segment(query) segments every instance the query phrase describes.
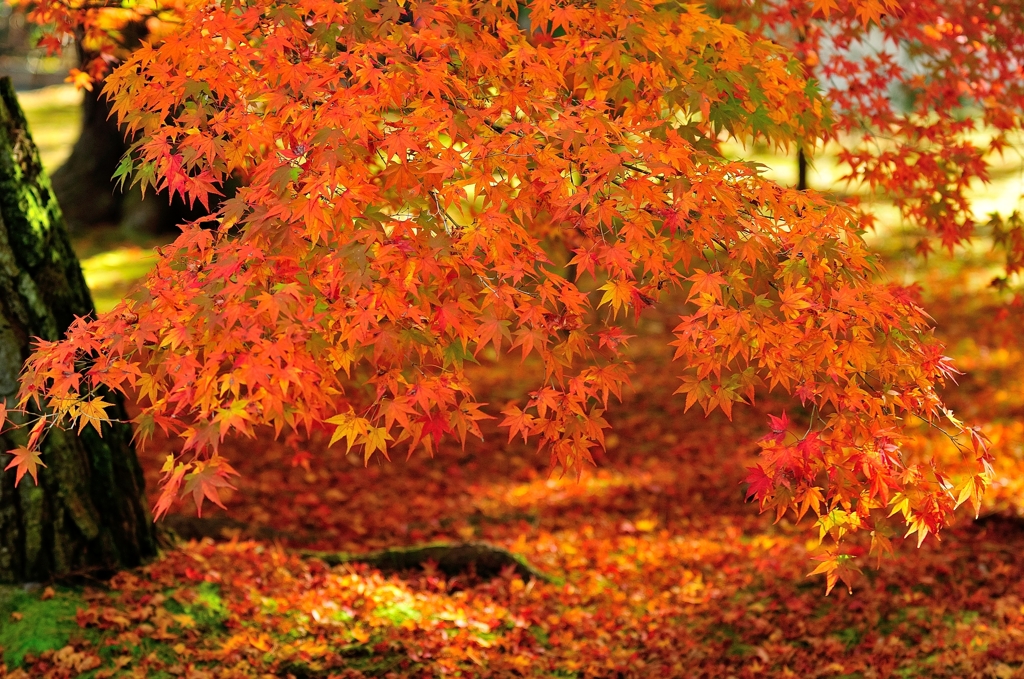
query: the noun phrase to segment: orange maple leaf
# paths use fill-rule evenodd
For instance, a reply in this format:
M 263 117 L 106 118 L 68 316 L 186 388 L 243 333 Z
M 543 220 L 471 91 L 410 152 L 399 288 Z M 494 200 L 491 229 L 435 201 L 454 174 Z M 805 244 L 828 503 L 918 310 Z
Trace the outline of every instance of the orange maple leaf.
M 77 68 L 73 68 L 69 70 L 69 75 L 65 78 L 65 82 L 73 83 L 77 91 L 84 89 L 91 92 L 93 89 L 94 78 L 88 73 L 84 72 Z
M 200 517 L 203 503 L 206 498 L 223 509 L 226 509 L 219 496 L 218 488 L 236 488 L 227 480 L 231 476 L 239 475 L 224 459 L 218 456 L 206 461 L 199 461 L 194 464 L 194 471 L 185 476 L 185 485 L 183 492 L 187 493 L 191 492 L 197 508 L 197 513 Z
M 8 454 L 13 455 L 13 460 L 5 467 L 5 471 L 16 467 L 15 487 L 16 487 L 27 472 L 32 476 L 34 482 L 38 485 L 38 466 L 47 467 L 41 460 L 39 452 L 25 447 L 19 447 L 9 451 Z

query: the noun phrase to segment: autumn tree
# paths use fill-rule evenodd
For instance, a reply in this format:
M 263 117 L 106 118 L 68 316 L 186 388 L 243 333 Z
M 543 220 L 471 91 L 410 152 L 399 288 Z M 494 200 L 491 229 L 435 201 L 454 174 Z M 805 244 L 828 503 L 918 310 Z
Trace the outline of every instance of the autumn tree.
M 130 426 L 109 420 L 126 417 L 120 397 L 105 393 L 106 421 L 82 431 L 51 428 L 44 437 L 42 411 L 31 407 L 25 413 L 11 413 L 7 426 L 0 429 L 0 443 L 15 456 L 11 473 L 0 475 L 0 582 L 14 582 L 129 568 L 156 554 L 155 535 L 143 491 L 142 475 L 132 447 Z M 92 314 L 94 307 L 64 227 L 61 215 L 16 100 L 10 78 L 0 79 L 0 414 L 15 404 L 19 375 L 34 336 L 55 342 L 76 317 Z M 27 472 L 34 483 L 18 483 Z M 15 427 L 30 420 L 35 420 L 31 427 Z
M 52 174 L 51 183 L 69 227 L 78 232 L 100 225 L 119 224 L 129 235 L 174 231 L 178 223 L 199 217 L 205 212 L 180 200 L 169 201 L 164 193 L 144 201 L 140 192 L 118 182 L 114 175 L 129 145 L 115 118 L 111 116 L 110 104 L 102 95 L 99 83 L 110 68 L 144 41 L 158 41 L 164 34 L 177 28 L 181 6 L 174 0 L 160 0 L 149 2 L 79 2 L 74 5 L 79 19 L 74 26 L 61 21 L 63 13 L 54 14 L 45 6 L 33 6 L 25 2 L 14 3 L 33 10 L 30 15 L 33 20 L 52 29 L 40 41 L 41 45 L 59 51 L 67 41 L 73 44 L 80 67 L 72 70 L 68 78 L 82 90 L 80 133 L 66 161 Z
M 976 215 L 969 194 L 972 188 L 989 181 L 992 160 L 1008 152 L 1022 128 L 1024 108 L 1024 78 L 1021 69 L 1024 46 L 1024 8 L 1018 3 L 987 3 L 959 0 L 934 0 L 896 4 L 888 0 L 870 2 L 769 0 L 738 4 L 728 0 L 714 4 L 728 19 L 755 35 L 768 36 L 789 46 L 825 90 L 836 116 L 831 138 L 838 143 L 843 177 L 893 200 L 905 224 L 918 232 L 917 251 L 925 255 L 940 248 L 950 251 L 982 236 L 990 236 L 1005 255 L 1006 269 L 996 282 L 1006 287 L 1024 263 L 1024 225 L 1018 212 L 1006 217 Z
M 581 469 L 603 445 L 607 404 L 629 380 L 628 339 L 645 307 L 676 301 L 681 316 L 672 340 L 686 404 L 730 412 L 762 386 L 789 390 L 812 414 L 811 427 L 795 435 L 784 415 L 773 419 L 749 481 L 751 496 L 777 513 L 811 514 L 830 543 L 821 564 L 831 587 L 848 565 L 839 543 L 847 534 L 870 530 L 874 552 L 886 552 L 897 521 L 921 540 L 947 523 L 956 504 L 979 501 L 989 477 L 984 439 L 945 410 L 935 390 L 954 371 L 910 291 L 878 280 L 879 264 L 861 238 L 864 217 L 818 194 L 790 190 L 763 177 L 755 164 L 724 159 L 718 146 L 727 137 L 786 149 L 831 135 L 831 107 L 788 51 L 686 5 L 638 0 L 530 3 L 530 30 L 522 30 L 517 3 L 503 0 L 380 1 L 254 0 L 185 5 L 180 30 L 135 51 L 105 79 L 115 115 L 135 141 L 119 172 L 141 185 L 205 204 L 233 174 L 246 183 L 209 221 L 188 224 L 138 290 L 107 315 L 74 323 L 65 341 L 42 341 L 25 374 L 20 404 L 48 403 L 56 420 L 91 422 L 104 390 L 134 395 L 141 405 L 135 424 L 143 441 L 158 427 L 181 438 L 181 449 L 167 456 L 159 516 L 182 491 L 212 501 L 234 473 L 217 446 L 227 434 L 254 435 L 258 423 L 278 431 L 328 428 L 349 447 L 387 457 L 395 447 L 432 452 L 442 439 L 480 434 L 478 421 L 497 414 L 475 398 L 464 367 L 468 360 L 538 361 L 546 377 L 524 401 L 500 411 L 509 435 L 535 441 L 561 470 Z M 950 430 L 974 473 L 952 481 L 933 465 L 900 454 L 904 420 L 917 417 Z M 62 2 L 47 8 L 69 27 L 89 18 Z M 880 19 L 874 2 L 857 4 L 868 20 Z M 34 465 L 26 448 L 17 464 Z

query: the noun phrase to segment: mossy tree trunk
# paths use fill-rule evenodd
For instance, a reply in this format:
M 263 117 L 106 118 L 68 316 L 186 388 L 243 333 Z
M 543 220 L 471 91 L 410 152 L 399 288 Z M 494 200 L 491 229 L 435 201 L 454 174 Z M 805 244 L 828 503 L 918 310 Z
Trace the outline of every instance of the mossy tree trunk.
M 89 427 L 80 436 L 58 429 L 51 430 L 43 441 L 43 460 L 47 467 L 40 470 L 38 486 L 28 476 L 15 488 L 13 472 L 0 473 L 0 582 L 41 581 L 80 574 L 100 575 L 140 564 L 156 553 L 156 537 L 143 492 L 143 479 L 127 424 L 106 424 L 101 437 Z M 76 316 L 91 314 L 94 309 L 81 269 L 72 249 L 58 204 L 40 162 L 9 78 L 0 78 L 0 395 L 10 406 L 18 388 L 18 377 L 34 336 L 50 340 L 59 338 Z M 25 443 L 25 429 L 13 429 L 0 435 L 0 458 L 6 463 L 5 451 Z M 123 403 L 112 395 L 106 397 L 117 402 L 115 418 L 126 419 Z

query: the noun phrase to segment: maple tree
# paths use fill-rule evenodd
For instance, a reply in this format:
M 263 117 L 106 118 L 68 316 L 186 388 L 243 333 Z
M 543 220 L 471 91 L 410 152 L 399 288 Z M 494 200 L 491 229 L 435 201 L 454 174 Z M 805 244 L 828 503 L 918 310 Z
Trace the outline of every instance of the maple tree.
M 92 314 L 96 309 L 62 221 L 61 213 L 20 108 L 10 78 L 0 78 L 0 326 L 0 449 L 12 452 L 3 465 L 13 472 L 0 476 L 0 583 L 35 581 L 77 573 L 108 573 L 138 565 L 156 554 L 156 535 L 143 491 L 143 477 L 131 442 L 132 428 L 118 421 L 128 418 L 121 397 L 106 392 L 101 400 L 82 404 L 77 434 L 60 430 L 45 431 L 47 421 L 39 408 L 8 408 L 16 403 L 23 361 L 31 354 L 32 337 L 58 340 L 75 318 Z M 32 483 L 22 483 L 27 474 Z
M 110 114 L 109 104 L 101 92 L 102 88 L 97 82 L 109 68 L 143 40 L 156 40 L 177 25 L 177 3 L 172 0 L 167 2 L 143 3 L 96 3 L 94 9 L 85 9 L 81 3 L 75 6 L 84 12 L 91 12 L 95 19 L 78 22 L 75 26 L 60 22 L 62 12 L 51 18 L 44 7 L 35 7 L 35 19 L 43 25 L 52 24 L 53 31 L 44 31 L 42 45 L 52 50 L 73 49 L 79 68 L 72 68 L 67 80 L 81 90 L 81 125 L 77 140 L 59 167 L 51 171 L 51 183 L 62 209 L 64 219 L 72 233 L 83 234 L 98 226 L 116 224 L 129 233 L 177 232 L 177 223 L 193 219 L 203 213 L 190 209 L 180 201 L 168 201 L 166 194 L 150 196 L 143 201 L 137 190 L 118 186 L 112 176 L 129 145 Z
M 718 146 L 726 137 L 787 148 L 834 135 L 830 105 L 787 51 L 690 6 L 635 2 L 530 2 L 528 31 L 514 2 L 483 0 L 424 3 L 254 0 L 180 5 L 180 29 L 129 54 L 105 79 L 117 118 L 135 141 L 117 175 L 205 205 L 229 176 L 243 176 L 246 185 L 209 220 L 186 225 L 139 289 L 109 314 L 76 322 L 62 342 L 41 342 L 24 375 L 20 406 L 44 399 L 52 409 L 40 422 L 76 421 L 79 428 L 104 420 L 101 388 L 134 394 L 141 405 L 134 424 L 142 441 L 159 429 L 181 437 L 181 451 L 167 457 L 157 516 L 182 492 L 214 501 L 236 472 L 217 448 L 227 434 L 253 435 L 259 423 L 281 431 L 331 428 L 334 441 L 387 457 L 398 444 L 432 453 L 446 435 L 465 441 L 491 413 L 473 395 L 465 364 L 505 353 L 543 364 L 544 378 L 525 402 L 501 410 L 509 435 L 535 441 L 562 470 L 581 469 L 603 445 L 609 396 L 619 396 L 632 368 L 625 352 L 635 320 L 649 306 L 674 303 L 681 313 L 673 341 L 686 405 L 732 413 L 733 404 L 752 401 L 758 385 L 790 390 L 810 413 L 810 427 L 797 432 L 785 415 L 774 417 L 748 481 L 750 495 L 779 516 L 813 514 L 822 538 L 871 531 L 873 552 L 886 553 L 896 519 L 920 540 L 942 528 L 962 502 L 977 506 L 990 477 L 985 437 L 946 410 L 935 390 L 955 372 L 910 289 L 878 281 L 879 265 L 861 237 L 867 217 L 824 196 L 786 188 L 764 178 L 753 163 L 723 159 Z M 955 482 L 935 466 L 900 455 L 907 417 L 945 427 L 973 470 Z M 36 9 L 60 30 L 99 25 L 103 7 L 54 2 Z M 835 547 L 822 557 L 829 590 L 842 575 L 848 558 Z M 871 0 L 851 5 L 851 13 L 877 22 L 884 7 Z M 37 462 L 30 445 L 10 464 L 29 472 Z
M 864 185 L 893 201 L 906 225 L 918 230 L 917 251 L 925 256 L 939 248 L 949 250 L 989 236 L 1004 255 L 1005 269 L 993 282 L 1016 292 L 1014 277 L 1024 261 L 1021 214 L 978 216 L 970 198 L 971 189 L 990 181 L 992 160 L 1010 152 L 1021 129 L 1024 94 L 1021 66 L 1024 20 L 1020 3 L 983 3 L 958 0 L 895 3 L 890 0 L 861 2 L 772 0 L 738 3 L 727 1 L 715 4 L 729 19 L 755 35 L 767 35 L 788 45 L 826 92 L 835 112 L 834 138 L 838 143 L 838 159 L 846 169 L 842 180 Z

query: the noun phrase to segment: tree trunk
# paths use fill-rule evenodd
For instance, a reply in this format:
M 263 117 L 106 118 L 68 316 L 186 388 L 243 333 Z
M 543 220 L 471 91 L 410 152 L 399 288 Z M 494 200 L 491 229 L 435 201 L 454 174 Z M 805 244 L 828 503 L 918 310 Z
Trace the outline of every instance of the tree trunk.
M 797 158 L 798 172 L 797 190 L 804 191 L 808 189 L 808 161 L 803 148 L 799 149 Z
M 121 220 L 123 195 L 111 178 L 127 148 L 122 135 L 115 122 L 109 119 L 110 108 L 100 96 L 100 86 L 85 92 L 82 105 L 82 126 L 80 134 L 67 161 L 52 174 L 53 188 L 68 224 L 75 230 L 97 224 L 118 224 Z
M 156 537 L 143 490 L 143 478 L 127 424 L 104 424 L 102 437 L 89 427 L 80 436 L 55 428 L 46 435 L 42 446 L 45 468 L 40 470 L 38 486 L 27 476 L 15 489 L 13 472 L 0 473 L 0 582 L 40 581 L 83 574 L 99 576 L 140 564 L 157 553 Z M 17 378 L 30 349 L 31 338 L 58 339 L 75 318 L 95 311 L 85 281 L 69 241 L 59 206 L 41 166 L 9 78 L 0 78 L 0 395 L 10 406 L 18 387 Z M 0 433 L 0 453 L 25 443 L 27 435 L 23 428 Z M 116 404 L 114 419 L 127 420 L 123 402 L 110 393 L 105 397 Z
M 63 165 L 54 172 L 52 178 L 53 189 L 63 213 L 67 227 L 76 234 L 98 225 L 118 225 L 127 236 L 149 236 L 176 232 L 178 225 L 209 214 L 198 204 L 191 207 L 178 195 L 171 201 L 166 191 L 147 193 L 144 200 L 140 189 L 125 182 L 122 188 L 112 177 L 128 147 L 115 119 L 110 116 L 111 107 L 100 93 L 98 85 L 94 90 L 85 92 L 82 107 L 82 129 L 70 155 Z M 213 209 L 220 205 L 215 199 L 210 202 Z

